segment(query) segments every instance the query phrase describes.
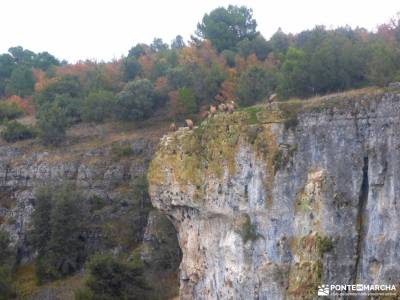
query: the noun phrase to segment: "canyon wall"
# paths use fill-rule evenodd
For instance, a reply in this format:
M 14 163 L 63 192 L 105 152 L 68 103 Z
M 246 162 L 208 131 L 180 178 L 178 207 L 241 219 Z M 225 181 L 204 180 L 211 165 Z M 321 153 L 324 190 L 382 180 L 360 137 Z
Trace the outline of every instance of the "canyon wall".
M 400 284 L 400 94 L 395 90 L 368 89 L 303 101 L 292 101 L 248 108 L 229 114 L 221 114 L 207 119 L 193 130 L 182 128 L 163 137 L 149 169 L 148 177 L 152 204 L 170 216 L 178 232 L 179 242 L 183 255 L 180 267 L 180 295 L 182 299 L 259 299 L 314 298 L 319 284 Z

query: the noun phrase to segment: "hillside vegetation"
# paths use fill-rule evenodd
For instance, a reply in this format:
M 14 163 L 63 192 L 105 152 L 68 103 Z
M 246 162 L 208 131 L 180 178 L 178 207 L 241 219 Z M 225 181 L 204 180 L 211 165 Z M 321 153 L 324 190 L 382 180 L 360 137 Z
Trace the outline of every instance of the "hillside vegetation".
M 374 33 L 361 28 L 351 28 L 347 26 L 328 30 L 322 25 L 295 35 L 284 33 L 280 29 L 267 41 L 257 29 L 257 22 L 252 15 L 252 10 L 245 7 L 230 6 L 218 8 L 204 15 L 190 41 L 186 43 L 179 34 L 169 45 L 157 37 L 150 45 L 139 43 L 132 47 L 125 57 L 109 62 L 83 61 L 72 64 L 58 59 L 46 52 L 36 53 L 18 46 L 10 48 L 8 53 L 0 55 L 0 97 L 4 100 L 0 110 L 1 120 L 11 120 L 21 113 L 30 114 L 36 112 L 37 123 L 34 132 L 24 127 L 18 127 L 13 123 L 8 124 L 6 139 L 12 141 L 39 136 L 43 143 L 57 145 L 63 142 L 67 127 L 80 122 L 104 122 L 111 119 L 134 121 L 150 118 L 158 109 L 172 121 L 181 120 L 187 117 L 197 118 L 204 115 L 210 105 L 233 101 L 242 106 L 248 106 L 266 99 L 276 92 L 281 100 L 294 97 L 303 98 L 372 85 L 384 86 L 393 81 L 400 80 L 400 21 L 399 17 L 379 26 Z

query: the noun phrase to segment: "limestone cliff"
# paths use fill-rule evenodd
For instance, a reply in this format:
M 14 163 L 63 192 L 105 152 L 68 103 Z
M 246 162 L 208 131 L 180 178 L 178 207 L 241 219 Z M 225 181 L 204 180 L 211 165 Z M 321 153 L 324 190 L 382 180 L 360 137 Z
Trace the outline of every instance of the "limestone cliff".
M 400 172 L 400 95 L 398 91 L 369 89 L 303 101 L 292 101 L 249 108 L 230 114 L 220 114 L 205 121 L 192 131 L 184 128 L 163 137 L 149 170 L 150 193 L 153 205 L 170 215 L 177 229 L 183 256 L 180 268 L 180 294 L 182 299 L 258 299 L 315 298 L 318 284 L 386 283 L 400 284 Z
M 15 249 L 17 261 L 16 283 L 18 296 L 22 299 L 74 299 L 74 289 L 83 285 L 85 281 L 79 273 L 77 279 L 66 279 L 76 283 L 69 286 L 71 282 L 59 283 L 56 289 L 53 285 L 37 287 L 35 278 L 31 268 L 35 255 L 30 236 L 32 228 L 32 214 L 36 206 L 36 191 L 42 186 L 55 187 L 66 184 L 81 191 L 86 226 L 82 234 L 85 244 L 85 252 L 89 256 L 96 252 L 111 250 L 116 253 L 126 253 L 139 252 L 143 258 L 146 268 L 145 276 L 158 283 L 154 286 L 155 293 L 162 293 L 172 297 L 176 291 L 176 267 L 180 256 L 174 230 L 170 230 L 172 226 L 165 217 L 153 212 L 147 195 L 146 174 L 149 163 L 164 129 L 158 124 L 141 128 L 131 128 L 119 123 L 97 125 L 83 124 L 75 126 L 68 132 L 67 140 L 63 146 L 55 148 L 44 147 L 34 140 L 26 141 L 10 144 L 0 141 L 0 230 L 6 230 L 10 235 Z M 28 280 L 24 279 L 28 270 Z

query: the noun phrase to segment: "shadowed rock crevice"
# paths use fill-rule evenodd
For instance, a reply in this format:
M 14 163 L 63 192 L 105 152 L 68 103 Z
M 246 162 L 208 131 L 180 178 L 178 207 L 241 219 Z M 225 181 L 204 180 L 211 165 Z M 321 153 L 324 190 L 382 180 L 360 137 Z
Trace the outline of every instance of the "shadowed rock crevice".
M 357 226 L 358 238 L 356 246 L 356 257 L 355 270 L 354 283 L 356 283 L 360 280 L 359 275 L 361 273 L 362 253 L 362 249 L 366 233 L 365 223 L 367 202 L 368 202 L 369 188 L 368 170 L 369 160 L 368 156 L 363 158 L 362 181 L 360 192 L 358 205 Z

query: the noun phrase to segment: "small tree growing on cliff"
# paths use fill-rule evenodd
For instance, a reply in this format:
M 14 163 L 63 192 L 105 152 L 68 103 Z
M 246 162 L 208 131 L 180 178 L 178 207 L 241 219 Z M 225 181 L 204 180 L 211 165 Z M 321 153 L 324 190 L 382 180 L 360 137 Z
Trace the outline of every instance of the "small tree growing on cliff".
M 53 193 L 48 189 L 43 189 L 38 192 L 38 204 L 33 218 L 34 228 L 33 236 L 35 245 L 38 252 L 38 257 L 36 263 L 37 275 L 39 283 L 43 282 L 71 274 L 78 270 L 83 264 L 85 259 L 84 244 L 84 239 L 81 234 L 84 228 L 84 218 L 81 205 L 81 199 L 78 193 L 73 191 L 73 187 L 65 186 Z
M 38 119 L 37 126 L 39 130 L 39 136 L 42 141 L 45 145 L 58 145 L 64 140 L 66 133 L 67 124 L 67 120 L 64 111 L 58 106 L 54 103 L 42 106 L 40 110 L 38 115 Z
M 147 289 L 143 275 L 143 269 L 140 260 L 136 259 L 132 261 L 127 261 L 124 259 L 115 257 L 110 254 L 94 255 L 88 264 L 89 273 L 89 277 L 86 283 L 86 288 L 77 292 L 76 297 L 77 300 L 104 300 L 123 299 L 127 300 L 148 299 L 146 291 Z
M 8 234 L 4 231 L 0 231 L 0 300 L 5 300 L 12 299 L 14 295 L 14 289 L 12 283 L 12 272 L 11 272 L 14 262 L 13 252 L 10 247 L 10 239 Z
M 81 236 L 83 227 L 83 217 L 80 197 L 77 193 L 72 191 L 72 187 L 65 186 L 55 194 L 56 201 L 51 216 L 51 237 L 49 242 L 50 258 L 51 262 L 57 273 L 63 276 L 71 274 L 79 269 L 82 265 L 84 261 L 84 238 Z

